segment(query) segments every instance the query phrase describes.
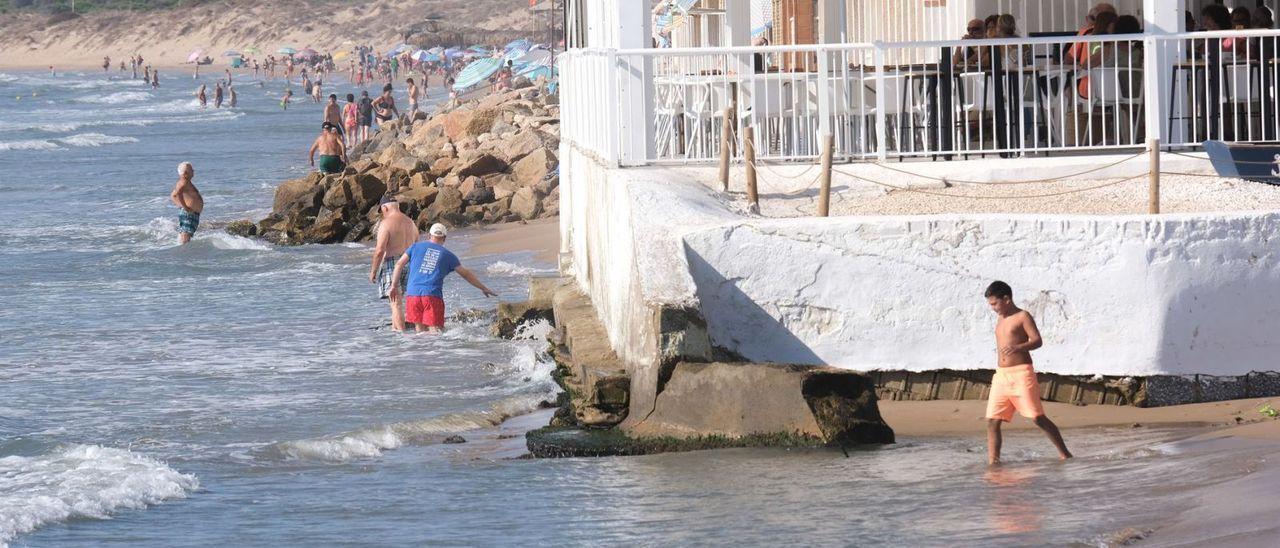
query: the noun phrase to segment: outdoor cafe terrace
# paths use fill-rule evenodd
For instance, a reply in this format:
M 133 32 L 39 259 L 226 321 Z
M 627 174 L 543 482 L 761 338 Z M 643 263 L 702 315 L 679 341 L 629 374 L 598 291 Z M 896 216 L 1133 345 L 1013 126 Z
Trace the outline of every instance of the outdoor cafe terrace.
M 652 48 L 643 27 L 639 39 L 628 39 L 624 24 L 610 47 L 578 47 L 561 56 L 565 140 L 571 145 L 619 165 L 714 163 L 726 142 L 733 159 L 742 159 L 749 134 L 757 160 L 809 162 L 823 154 L 824 135 L 831 135 L 836 162 L 1096 154 L 1139 150 L 1155 139 L 1163 150 L 1194 150 L 1207 140 L 1275 142 L 1280 134 L 1280 63 L 1280 31 L 1157 32 L 1150 16 L 1146 33 L 1025 37 L 972 40 L 887 41 L 761 46 Z

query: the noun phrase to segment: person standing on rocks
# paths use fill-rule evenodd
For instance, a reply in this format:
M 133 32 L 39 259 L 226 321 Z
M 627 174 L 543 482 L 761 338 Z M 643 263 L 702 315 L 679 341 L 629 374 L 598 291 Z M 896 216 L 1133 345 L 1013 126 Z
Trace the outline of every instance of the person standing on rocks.
M 322 132 L 313 143 L 309 151 L 310 166 L 316 167 L 316 151 L 320 152 L 319 172 L 326 174 L 339 174 L 345 169 L 346 159 L 345 147 L 338 133 L 337 127 L 325 120 L 322 124 Z
M 358 106 L 359 142 L 363 142 L 369 140 L 374 108 L 367 90 L 361 92 L 361 99 Z
M 401 116 L 397 108 L 392 93 L 392 85 L 388 83 L 384 85 L 382 94 L 376 99 L 373 100 L 372 105 L 376 112 L 380 131 L 384 125 Z
M 403 272 L 408 271 L 408 280 L 404 287 L 406 298 L 406 318 L 409 323 L 413 323 L 417 332 L 441 333 L 444 327 L 445 305 L 443 298 L 443 283 L 448 274 L 455 272 L 470 284 L 480 290 L 487 297 L 497 297 L 496 293 L 489 289 L 468 269 L 462 266 L 458 258 L 443 245 L 447 237 L 447 228 L 442 224 L 436 223 L 429 230 L 429 241 L 416 243 L 409 247 L 396 263 L 393 275 L 393 291 L 399 291 L 402 287 L 397 283 Z
M 349 93 L 346 96 L 347 104 L 343 107 L 342 116 L 345 140 L 347 147 L 353 147 L 358 144 L 358 108 L 353 94 Z
M 327 102 L 324 109 L 324 116 L 323 121 L 332 125 L 335 131 L 341 136 L 345 137 L 343 130 L 343 123 L 341 113 L 341 107 L 337 104 L 337 94 L 329 94 Z
M 407 285 L 407 270 L 400 270 L 393 284 L 393 274 L 397 274 L 396 262 L 418 238 L 418 231 L 415 222 L 401 212 L 399 204 L 393 196 L 386 196 L 380 201 L 379 209 L 382 216 L 376 236 L 376 245 L 369 278 L 371 283 L 377 284 L 379 298 L 389 300 L 393 330 L 400 332 L 405 331 L 405 297 L 403 290 Z M 397 292 L 392 289 L 401 288 Z
M 418 87 L 415 83 L 413 78 L 406 78 L 407 88 L 408 102 L 407 123 L 413 124 L 415 115 L 418 110 L 420 93 Z
M 1034 319 L 1030 313 L 1017 307 L 1013 302 L 1011 287 L 1004 282 L 996 281 L 989 285 L 985 293 L 988 304 L 998 317 L 995 333 L 998 350 L 998 366 L 992 380 L 986 415 L 988 423 L 988 465 L 999 466 L 1002 442 L 1001 427 L 1003 422 L 1011 422 L 1015 411 L 1034 422 L 1048 437 L 1063 460 L 1072 458 L 1057 426 L 1045 415 L 1040 398 L 1038 380 L 1032 365 L 1031 351 L 1039 349 L 1043 343 Z
M 180 243 L 184 245 L 188 243 L 198 228 L 204 204 L 202 196 L 193 183 L 194 171 L 192 164 L 183 161 L 177 168 L 179 178 L 171 194 L 171 201 L 181 209 L 178 221 L 180 237 Z

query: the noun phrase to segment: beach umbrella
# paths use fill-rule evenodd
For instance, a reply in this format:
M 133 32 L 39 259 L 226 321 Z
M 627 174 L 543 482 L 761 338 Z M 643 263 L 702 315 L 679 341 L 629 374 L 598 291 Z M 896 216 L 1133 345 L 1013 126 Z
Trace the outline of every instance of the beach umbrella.
M 429 53 L 425 50 L 417 50 L 409 56 L 416 61 L 421 62 L 426 62 L 429 60 L 434 60 L 438 59 L 438 57 Z
M 317 51 L 309 47 L 308 47 L 297 53 L 297 56 L 307 58 L 314 57 L 318 55 Z
M 437 46 L 427 50 L 429 54 L 438 55 L 442 55 L 445 50 L 442 46 Z
M 204 54 L 204 50 L 199 48 L 192 51 L 187 58 L 187 62 L 190 63 L 198 61 Z
M 294 48 L 288 46 L 279 48 L 276 52 L 277 54 L 290 55 L 294 55 L 298 51 Z
M 402 43 L 390 49 L 387 53 L 389 55 L 397 55 L 402 52 L 411 48 L 412 46 Z
M 229 57 L 240 57 L 241 53 L 238 52 L 233 50 L 228 50 L 223 52 L 222 56 Z
M 344 50 L 333 54 L 333 60 L 338 61 L 344 59 L 350 55 L 350 52 Z

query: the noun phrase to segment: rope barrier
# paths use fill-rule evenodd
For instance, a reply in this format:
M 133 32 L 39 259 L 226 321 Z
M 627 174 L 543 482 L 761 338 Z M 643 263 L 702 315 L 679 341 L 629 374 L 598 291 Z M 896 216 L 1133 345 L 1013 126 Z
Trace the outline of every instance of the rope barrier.
M 1039 184 L 1071 179 L 1108 169 L 1147 154 L 1146 152 L 1141 152 L 1112 163 L 1073 174 L 1056 176 L 1050 178 L 1014 181 L 992 182 L 972 181 L 942 178 L 922 175 L 881 163 L 874 163 L 870 164 L 884 169 L 929 180 L 941 182 L 962 184 L 1000 186 L 1031 184 Z
M 1241 161 L 1233 160 L 1233 163 L 1252 165 L 1264 165 L 1273 166 L 1278 163 L 1275 161 L 1266 162 L 1256 161 Z M 1209 161 L 1211 160 L 1208 158 L 1204 158 L 1185 153 L 1174 152 L 1170 152 L 1170 154 L 1198 160 Z
M 876 185 L 895 190 L 942 197 L 983 200 L 1034 199 L 1054 197 L 1085 192 L 1118 185 L 1148 177 L 1148 173 L 1115 181 L 1083 188 L 1031 195 L 1009 196 L 981 196 L 956 194 L 899 186 L 870 179 L 855 174 L 833 169 L 833 171 Z

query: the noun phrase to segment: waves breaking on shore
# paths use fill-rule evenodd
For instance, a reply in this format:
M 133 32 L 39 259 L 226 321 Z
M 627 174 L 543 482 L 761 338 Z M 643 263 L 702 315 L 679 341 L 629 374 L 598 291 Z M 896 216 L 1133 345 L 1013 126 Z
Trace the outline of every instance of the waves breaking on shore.
M 180 473 L 160 461 L 122 449 L 90 445 L 65 445 L 38 456 L 11 456 L 0 458 L 0 548 L 17 536 L 31 532 L 44 525 L 76 519 L 108 519 L 117 511 L 125 509 L 140 509 L 169 500 L 184 498 L 199 487 L 199 480 L 193 475 Z
M 274 443 L 257 452 L 256 457 L 265 460 L 298 460 L 337 463 L 381 456 L 383 452 L 407 446 L 418 446 L 442 443 L 449 435 L 498 426 L 510 418 L 531 413 L 554 403 L 559 389 L 551 379 L 554 363 L 540 348 L 538 341 L 544 340 L 551 327 L 546 321 L 523 324 L 514 335 L 517 352 L 507 364 L 490 364 L 503 376 L 509 389 L 523 392 L 497 401 L 487 409 L 446 414 L 428 418 L 366 427 L 332 436 Z

